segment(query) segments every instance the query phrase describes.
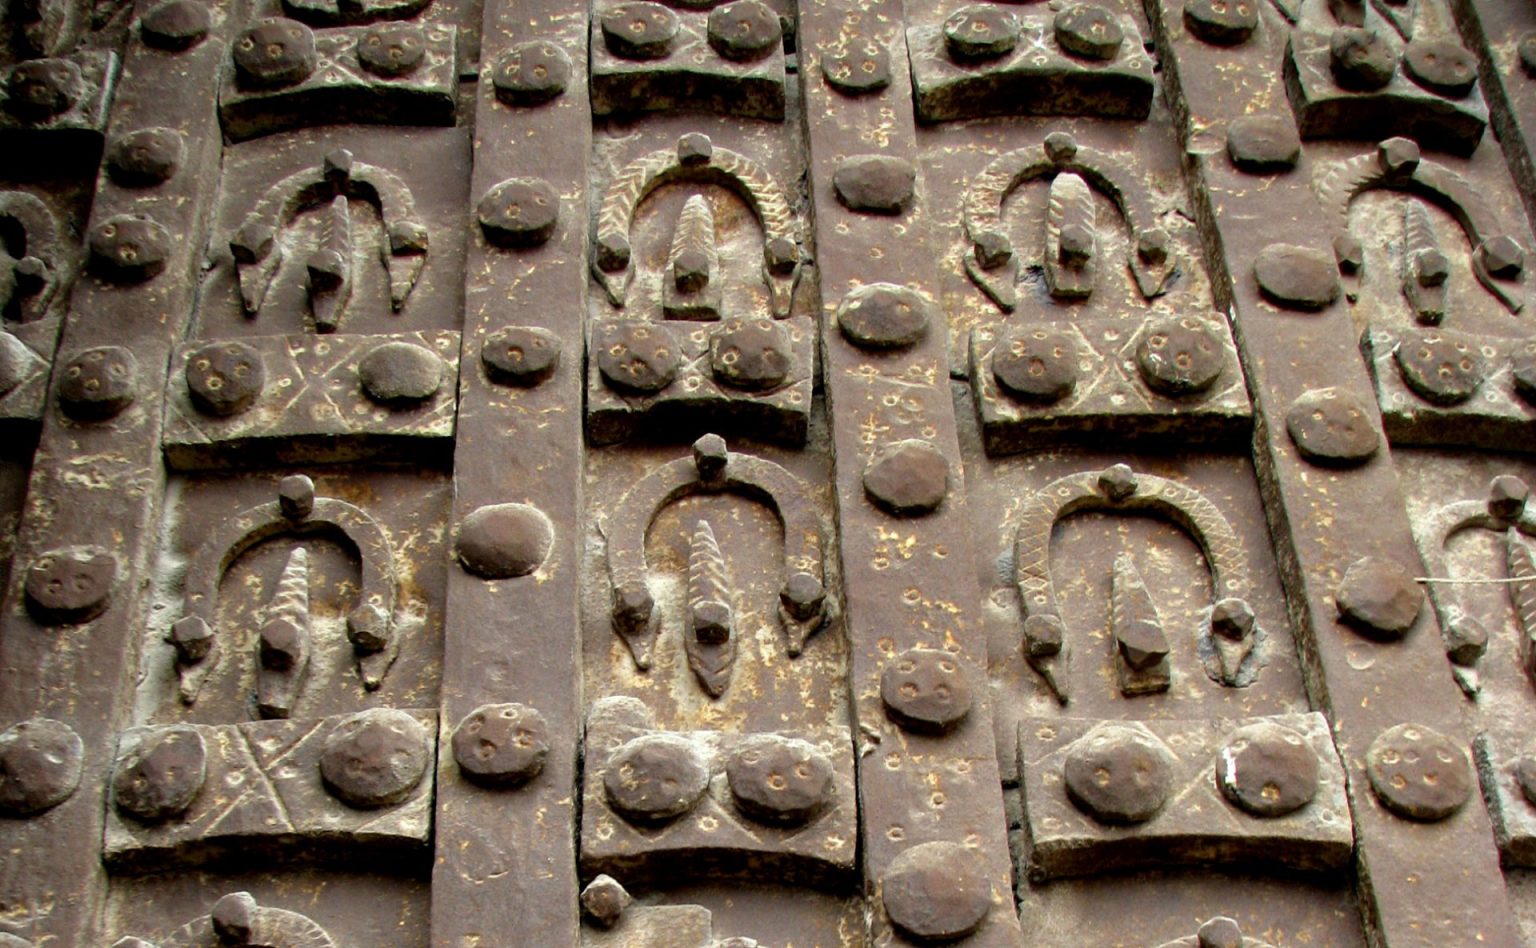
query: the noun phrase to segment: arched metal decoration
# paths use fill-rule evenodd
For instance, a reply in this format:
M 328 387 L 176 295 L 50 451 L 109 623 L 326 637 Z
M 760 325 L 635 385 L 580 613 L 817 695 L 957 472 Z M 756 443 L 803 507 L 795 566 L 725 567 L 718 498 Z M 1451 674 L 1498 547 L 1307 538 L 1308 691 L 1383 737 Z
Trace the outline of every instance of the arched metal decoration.
M 282 536 L 301 537 L 323 534 L 341 535 L 356 551 L 360 561 L 360 599 L 347 618 L 348 635 L 358 656 L 359 673 L 367 689 L 376 689 L 396 657 L 401 621 L 395 614 L 398 594 L 393 547 L 379 522 L 362 509 L 339 499 L 314 497 L 312 482 L 305 476 L 286 478 L 279 499 L 253 507 L 223 522 L 203 543 L 192 557 L 185 583 L 183 616 L 174 624 L 167 639 L 178 648 L 181 699 L 192 705 L 215 662 L 209 661 L 217 646 L 214 626 L 220 584 L 229 567 L 243 554 L 267 540 Z
M 1408 139 L 1399 138 L 1382 141 L 1375 152 L 1340 163 L 1326 172 L 1317 183 L 1323 208 L 1334 216 L 1341 237 L 1349 236 L 1349 210 L 1353 201 L 1366 191 L 1382 189 L 1400 191 L 1428 200 L 1451 214 L 1463 230 L 1471 248 L 1471 267 L 1479 282 L 1513 314 L 1524 308 L 1521 280 L 1524 267 L 1524 253 L 1488 203 L 1465 178 L 1441 164 L 1421 158 L 1418 144 Z M 1507 276 L 1497 278 L 1490 270 L 1488 259 L 1491 247 L 1502 244 L 1513 251 L 1517 262 L 1503 261 Z
M 620 502 L 613 515 L 607 541 L 608 569 L 613 592 L 612 619 L 616 632 L 625 640 L 639 669 L 648 669 L 660 619 L 647 584 L 646 534 L 661 510 L 681 498 L 699 494 L 733 493 L 767 505 L 783 525 L 785 577 L 777 615 L 791 656 L 799 655 L 807 638 L 820 628 L 828 616 L 824 582 L 822 526 L 809 500 L 809 488 L 786 469 L 768 460 L 726 451 L 723 439 L 709 434 L 695 443 L 693 458 L 682 458 L 660 466 L 640 480 Z
M 1201 549 L 1210 572 L 1213 600 L 1248 602 L 1252 593 L 1247 555 L 1234 529 L 1213 503 L 1193 489 L 1159 476 L 1133 474 L 1124 464 L 1100 472 L 1084 472 L 1063 477 L 1044 487 L 1025 503 L 1020 515 L 1015 544 L 1015 581 L 1021 597 L 1027 660 L 1063 705 L 1070 699 L 1067 672 L 1070 656 L 1050 570 L 1050 540 L 1055 525 L 1064 518 L 1083 511 L 1150 514 L 1169 520 L 1190 534 Z M 1244 684 L 1242 673 L 1261 633 L 1251 622 L 1235 641 L 1209 628 L 1204 632 L 1216 653 L 1206 667 L 1210 677 L 1228 685 Z
M 213 907 L 210 913 L 193 920 L 174 932 L 164 942 L 154 943 L 135 938 L 125 938 L 117 945 L 131 945 L 140 948 L 199 948 L 211 944 L 235 944 L 256 948 L 337 948 L 337 942 L 314 921 L 296 912 L 259 905 L 249 893 L 239 892 L 222 897 Z
M 765 168 L 739 152 L 712 145 L 704 135 L 684 135 L 675 150 L 662 149 L 643 156 L 627 164 L 609 185 L 598 212 L 592 270 L 613 306 L 624 307 L 635 270 L 628 238 L 637 208 L 650 193 L 665 184 L 683 181 L 720 185 L 739 195 L 752 210 L 764 230 L 764 276 L 769 288 L 774 316 L 782 318 L 789 315 L 794 288 L 801 269 L 800 226 L 784 192 Z
M 236 265 L 242 303 L 247 316 L 256 317 L 285 255 L 277 236 L 302 211 L 330 204 L 325 239 L 309 260 L 309 290 L 319 332 L 334 331 L 349 300 L 352 282 L 350 251 L 353 236 L 345 202 L 349 197 L 368 201 L 379 209 L 387 239 L 380 256 L 389 276 L 392 309 L 400 310 L 421 276 L 428 250 L 428 230 L 417 214 L 411 190 L 398 176 L 383 168 L 353 160 L 351 153 L 343 149 L 328 154 L 320 165 L 290 175 L 270 187 L 246 217 L 228 243 Z
M 1455 536 L 1469 530 L 1485 530 L 1504 536 L 1509 593 L 1520 637 L 1519 656 L 1524 669 L 1536 683 L 1536 552 L 1522 537 L 1536 541 L 1536 509 L 1526 503 L 1527 485 L 1513 477 L 1495 478 L 1487 501 L 1467 500 L 1446 505 L 1427 518 L 1420 552 L 1430 579 L 1426 586 L 1441 627 L 1455 679 L 1469 697 L 1475 697 L 1480 689 L 1480 663 L 1485 653 L 1489 635 L 1464 605 L 1462 587 L 1446 581 L 1453 578 L 1448 553 L 1449 544 Z
M 1129 266 L 1142 295 L 1149 300 L 1165 293 L 1176 263 L 1167 249 L 1167 234 L 1155 225 L 1155 213 L 1142 188 L 1124 170 L 1132 166 L 1131 157 L 1107 153 L 1080 144 L 1068 133 L 1056 132 L 1046 136 L 1040 144 L 1011 151 L 994 159 L 972 182 L 965 195 L 963 218 L 966 235 L 972 244 L 964 256 L 967 274 L 1000 309 L 1011 313 L 1016 306 L 1020 261 L 1002 227 L 1002 206 L 1007 197 L 1021 185 L 1034 180 L 1071 173 L 1110 199 L 1118 208 L 1131 230 L 1132 244 Z

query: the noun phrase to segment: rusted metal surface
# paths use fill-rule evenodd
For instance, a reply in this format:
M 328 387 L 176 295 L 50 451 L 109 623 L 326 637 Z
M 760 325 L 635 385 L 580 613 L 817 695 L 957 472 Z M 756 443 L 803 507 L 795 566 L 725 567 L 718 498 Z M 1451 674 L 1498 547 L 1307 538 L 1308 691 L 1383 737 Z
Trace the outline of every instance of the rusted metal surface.
M 869 0 L 265 0 L 123 4 L 24 0 L 0 13 L 0 937 L 4 945 L 574 946 L 712 948 L 960 944 L 998 946 L 1511 946 L 1536 942 L 1536 513 L 1536 337 L 1530 329 L 1536 16 L 1527 4 L 1472 0 L 1105 0 L 1018 4 Z

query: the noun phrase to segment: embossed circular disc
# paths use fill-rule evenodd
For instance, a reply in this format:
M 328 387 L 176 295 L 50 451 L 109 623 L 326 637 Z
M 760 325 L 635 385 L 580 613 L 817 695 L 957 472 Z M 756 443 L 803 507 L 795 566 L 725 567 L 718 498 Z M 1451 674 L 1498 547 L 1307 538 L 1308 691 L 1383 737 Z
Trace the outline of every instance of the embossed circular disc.
M 1291 308 L 1306 310 L 1319 310 L 1327 307 L 1337 298 L 1339 291 L 1336 260 L 1328 255 L 1310 248 L 1283 244 L 1271 244 L 1261 251 L 1254 265 L 1254 274 L 1260 288 L 1269 299 Z
M 1382 732 L 1372 743 L 1367 753 L 1367 773 L 1376 795 L 1389 810 L 1404 818 L 1429 822 L 1443 819 L 1457 812 L 1469 799 L 1473 787 L 1471 768 L 1464 751 L 1447 737 L 1425 726 L 1414 724 L 1402 724 Z
M 1067 795 L 1078 808 L 1102 823 L 1113 825 L 1135 824 L 1149 820 L 1161 810 L 1171 789 L 1173 763 L 1169 752 L 1154 739 L 1138 730 L 1124 725 L 1112 724 L 1098 727 L 1073 743 L 1068 749 L 1063 766 L 1063 778 Z
M 674 818 L 693 808 L 706 791 L 710 775 L 699 748 L 692 742 L 677 734 L 651 734 L 632 739 L 611 757 L 603 777 L 606 796 L 613 809 L 629 819 L 654 821 Z
M 90 238 L 91 268 L 99 276 L 111 282 L 128 284 L 147 281 L 164 270 L 171 246 L 171 235 L 161 224 L 144 216 L 124 214 L 110 217 L 92 230 Z
M 1242 727 L 1228 739 L 1219 752 L 1216 768 L 1217 782 L 1224 796 L 1235 805 L 1253 815 L 1261 817 L 1278 817 L 1296 811 L 1311 802 L 1317 793 L 1319 773 L 1317 757 L 1304 737 L 1295 730 L 1270 722 Z
M 882 903 L 892 923 L 907 935 L 922 941 L 946 941 L 962 938 L 978 929 L 991 909 L 991 889 L 985 862 L 978 852 L 954 842 L 936 841 L 914 846 L 895 856 L 881 880 Z
M 486 193 L 477 206 L 477 216 L 486 239 L 495 246 L 510 248 L 528 248 L 543 245 L 552 237 L 559 220 L 561 204 L 558 192 L 545 180 L 530 178 L 515 178 L 501 182 Z

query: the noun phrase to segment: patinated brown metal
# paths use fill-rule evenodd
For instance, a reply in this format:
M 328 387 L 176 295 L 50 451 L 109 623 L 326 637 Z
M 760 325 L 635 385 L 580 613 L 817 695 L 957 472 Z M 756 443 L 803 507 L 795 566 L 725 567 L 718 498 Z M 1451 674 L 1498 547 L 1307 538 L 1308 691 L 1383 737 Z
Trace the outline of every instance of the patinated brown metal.
M 1071 0 L 1047 3 L 862 0 L 250 0 L 23 0 L 0 13 L 0 823 L 0 943 L 9 946 L 599 946 L 629 948 L 910 945 L 1421 946 L 1536 944 L 1527 878 L 1536 861 L 1536 464 L 1536 336 L 1530 329 L 1536 14 L 1528 3 L 1479 0 Z

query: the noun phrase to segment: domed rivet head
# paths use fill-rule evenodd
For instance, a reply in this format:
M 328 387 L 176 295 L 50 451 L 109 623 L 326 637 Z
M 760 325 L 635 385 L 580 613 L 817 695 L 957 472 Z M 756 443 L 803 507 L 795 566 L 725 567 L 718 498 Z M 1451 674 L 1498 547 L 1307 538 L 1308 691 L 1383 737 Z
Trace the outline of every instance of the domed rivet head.
M 251 346 L 238 342 L 220 342 L 204 346 L 188 354 L 185 370 L 185 378 L 192 404 L 202 413 L 216 417 L 228 417 L 247 411 L 262 393 L 265 380 L 264 366 L 260 354 Z
M 1270 174 L 1287 171 L 1295 167 L 1300 157 L 1301 142 L 1295 123 L 1286 115 L 1252 115 L 1236 119 L 1229 124 L 1227 132 L 1227 153 L 1234 166 L 1248 174 Z
M 1235 46 L 1247 41 L 1257 27 L 1259 0 L 1186 0 L 1184 11 L 1184 22 L 1190 33 L 1208 44 L 1220 46 Z
M 436 394 L 441 387 L 445 372 L 443 359 L 430 349 L 414 343 L 395 341 L 376 346 L 359 361 L 358 379 L 364 393 L 373 401 L 390 407 L 407 407 L 424 402 Z
M 569 55 L 557 45 L 546 41 L 531 41 L 512 47 L 497 59 L 491 73 L 493 86 L 498 99 L 507 105 L 526 107 L 536 106 L 551 101 L 564 93 L 570 81 L 573 68 Z
M 1489 373 L 1489 367 L 1477 345 L 1470 340 L 1433 333 L 1424 333 L 1402 339 L 1395 348 L 1393 355 L 1404 383 L 1415 393 L 1433 404 L 1451 406 L 1467 402 L 1480 390 Z
M 917 845 L 905 850 L 893 859 L 880 881 L 881 901 L 892 924 L 908 936 L 923 941 L 948 941 L 963 938 L 979 929 L 992 907 L 991 887 L 985 861 L 976 851 L 954 842 L 937 841 Z
M 782 28 L 778 14 L 760 0 L 735 0 L 711 10 L 706 24 L 707 38 L 710 45 L 721 57 L 734 62 L 751 62 L 765 58 L 782 42 Z
M 508 327 L 486 336 L 481 347 L 481 360 L 488 376 L 495 382 L 522 387 L 533 387 L 552 377 L 560 362 L 561 345 L 559 337 L 549 331 L 535 327 Z
M 848 39 L 846 48 L 830 50 L 823 55 L 821 61 L 822 74 L 828 85 L 845 96 L 861 96 L 878 92 L 888 87 L 892 78 L 891 60 L 887 50 L 873 41 L 860 38 Z
M 295 522 L 308 518 L 313 511 L 316 497 L 314 481 L 306 475 L 298 474 L 286 476 L 279 482 L 278 489 L 279 509 L 284 517 Z
M 1395 561 L 1373 556 L 1359 559 L 1348 567 L 1335 593 L 1337 607 L 1343 621 L 1370 637 L 1388 640 L 1399 639 L 1411 629 L 1417 619 L 1423 604 L 1423 593 L 1410 572 Z
M 211 15 L 206 4 L 190 0 L 169 0 L 154 7 L 140 20 L 140 34 L 146 45 L 165 51 L 176 52 L 187 50 L 201 43 L 211 29 Z
M 387 79 L 400 78 L 414 73 L 425 59 L 427 42 L 425 32 L 420 26 L 406 23 L 386 23 L 371 27 L 359 37 L 356 47 L 359 62 L 366 71 Z
M 1223 337 L 1204 320 L 1194 317 L 1172 317 L 1150 321 L 1137 346 L 1136 360 L 1139 373 L 1148 387 L 1154 391 L 1170 397 L 1180 397 L 1198 394 L 1209 390 L 1219 377 L 1226 363 L 1226 350 Z
M 559 194 L 546 180 L 529 178 L 514 178 L 500 183 L 490 190 L 477 205 L 477 217 L 486 240 L 496 246 L 506 248 L 531 248 L 543 245 L 551 239 L 559 222 L 561 206 Z
M 173 129 L 158 127 L 150 127 L 128 133 L 115 140 L 109 149 L 106 158 L 108 170 L 114 182 L 127 187 L 150 187 L 163 183 L 171 178 L 185 157 L 184 139 L 181 133 Z
M 1063 767 L 1063 780 L 1067 795 L 1076 807 L 1099 822 L 1110 825 L 1129 825 L 1149 821 L 1162 809 L 1171 790 L 1173 775 L 1173 757 L 1160 742 L 1135 728 L 1116 723 L 1098 726 L 1068 747 Z
M 125 214 L 111 217 L 96 226 L 90 233 L 90 270 L 105 281 L 121 284 L 134 284 L 149 280 L 164 271 L 170 253 L 171 236 L 165 227 L 148 217 Z
M 543 768 L 549 752 L 548 726 L 541 714 L 534 709 L 518 703 L 486 704 L 467 715 L 454 729 L 452 747 L 455 760 L 466 779 L 478 784 L 495 787 L 511 787 L 523 784 L 535 777 Z
M 777 388 L 785 382 L 792 368 L 791 345 L 788 330 L 778 321 L 766 318 L 748 320 L 738 319 L 726 320 L 710 334 L 710 362 L 714 377 L 723 384 L 739 390 L 760 392 Z
M 1318 790 L 1319 770 L 1317 756 L 1305 738 L 1294 730 L 1272 722 L 1262 722 L 1241 728 L 1229 737 L 1218 753 L 1216 776 L 1221 793 L 1237 807 L 1256 817 L 1269 818 L 1283 816 L 1302 808 L 1314 799 Z
M 1309 311 L 1321 310 L 1332 304 L 1339 294 L 1338 260 L 1311 248 L 1282 244 L 1271 244 L 1260 251 L 1253 267 L 1254 276 L 1260 289 L 1268 299 L 1288 308 Z
M 634 822 L 659 822 L 672 819 L 692 809 L 703 796 L 708 787 L 710 772 L 698 747 L 691 740 L 676 734 L 652 734 L 635 738 L 624 745 L 610 758 L 602 778 L 608 803 L 619 814 Z
M 28 121 L 41 122 L 66 112 L 77 103 L 84 94 L 85 86 L 79 66 L 69 59 L 49 58 L 21 62 L 12 68 L 6 82 L 6 108 L 18 117 Z
M 832 794 L 833 768 L 827 757 L 812 745 L 802 740 L 770 734 L 759 734 L 746 738 L 731 751 L 726 762 L 727 782 L 737 807 L 751 819 L 768 824 L 791 825 L 805 823 L 824 809 Z
M 120 346 L 106 346 L 85 350 L 71 357 L 64 365 L 58 391 L 60 406 L 67 415 L 78 421 L 100 421 L 116 416 L 133 403 L 136 397 L 138 365 L 131 351 Z
M 907 287 L 886 283 L 876 283 L 863 286 L 849 293 L 838 306 L 836 316 L 841 333 L 852 343 L 866 350 L 900 349 L 913 346 L 925 338 L 933 320 L 932 307 L 922 295 Z
M 1397 58 L 1391 46 L 1373 29 L 1351 27 L 1335 30 L 1330 39 L 1330 65 L 1336 83 L 1343 89 L 1356 92 L 1375 91 L 1389 84 L 1396 69 Z
M 323 783 L 332 794 L 350 806 L 366 809 L 395 805 L 408 798 L 422 779 L 430 762 L 428 733 L 418 720 L 405 712 L 390 709 L 374 708 L 353 715 L 340 723 L 325 739 L 320 756 L 319 767 Z
M 1067 53 L 1080 58 L 1097 61 L 1106 61 L 1114 59 L 1124 42 L 1124 32 L 1117 16 L 1107 8 L 1094 4 L 1081 3 L 1067 7 L 1056 14 L 1053 26 L 1058 45 Z
M 658 324 L 625 320 L 605 323 L 594 333 L 593 345 L 600 374 L 610 387 L 620 391 L 641 394 L 652 394 L 662 391 L 675 379 L 680 363 L 680 352 L 668 328 Z
M 895 215 L 904 211 L 913 200 L 917 169 L 911 162 L 896 156 L 875 154 L 850 157 L 838 165 L 833 178 L 834 190 L 842 204 L 851 210 L 866 213 Z
M 1459 44 L 1448 40 L 1414 39 L 1404 50 L 1402 62 L 1407 75 L 1420 86 L 1447 98 L 1463 98 L 1470 94 L 1477 82 L 1477 64 L 1471 54 Z
M 664 58 L 669 54 L 679 29 L 679 19 L 674 12 L 658 3 L 634 0 L 611 7 L 600 16 L 600 28 L 609 51 L 619 57 L 638 60 L 651 60 Z
M 940 450 L 927 441 L 909 439 L 884 445 L 872 455 L 865 468 L 862 479 L 866 494 L 874 503 L 892 515 L 904 517 L 922 515 L 936 510 L 950 491 L 949 461 Z
M 1526 508 L 1530 492 L 1527 484 L 1521 479 L 1512 475 L 1499 475 L 1492 479 L 1489 488 L 1488 508 L 1491 515 L 1506 522 L 1511 522 L 1520 518 Z
M 999 385 L 1008 395 L 1028 403 L 1047 405 L 1060 401 L 1073 393 L 1078 379 L 1076 344 L 1069 334 L 1057 330 L 1041 329 L 1022 329 L 1014 332 L 1002 340 L 994 351 L 991 360 L 992 374 Z
M 249 945 L 255 929 L 258 904 L 250 893 L 241 891 L 223 896 L 214 905 L 210 911 L 210 919 L 216 935 L 223 944 L 239 946 Z
M 1471 768 L 1464 751 L 1447 737 L 1428 727 L 1415 724 L 1402 724 L 1383 731 L 1372 743 L 1366 754 L 1366 774 L 1377 797 L 1388 810 L 1405 819 L 1428 822 L 1444 819 L 1459 811 L 1470 797 L 1473 786 Z
M 109 607 L 119 570 L 118 558 L 103 547 L 84 545 L 50 550 L 38 556 L 28 569 L 25 586 L 28 609 L 39 621 L 52 624 L 69 624 L 85 622 L 97 617 Z
M 0 733 L 0 813 L 14 817 L 29 817 L 56 806 L 73 795 L 80 782 L 83 764 L 83 743 L 74 730 L 62 722 L 45 718 L 35 718 L 13 725 Z
M 206 750 L 202 734 L 193 727 L 178 726 L 149 732 L 132 748 L 118 758 L 113 779 L 113 798 L 119 811 L 142 822 L 162 822 L 182 815 L 191 807 L 203 789 L 207 771 Z
M 881 698 L 888 715 L 907 730 L 920 733 L 941 734 L 950 731 L 968 716 L 973 702 L 969 677 L 957 657 L 951 652 L 934 649 L 913 648 L 899 654 L 887 661 L 881 676 Z
M 1298 452 L 1311 463 L 1324 466 L 1351 466 L 1365 462 L 1378 452 L 1381 440 L 1375 424 L 1376 408 L 1343 389 L 1327 388 L 1305 392 L 1295 400 L 1286 415 L 1286 429 Z
M 460 526 L 456 544 L 458 558 L 466 570 L 485 579 L 506 579 L 527 575 L 537 570 L 548 557 L 553 545 L 554 527 L 548 516 L 534 506 L 516 503 L 482 506 L 466 516 Z
M 302 82 L 312 74 L 319 63 L 314 33 L 304 24 L 288 18 L 274 17 L 255 24 L 240 33 L 233 42 L 232 55 L 238 79 L 245 87 L 263 89 L 281 88 Z
M 1245 948 L 1247 942 L 1237 922 L 1229 917 L 1218 916 L 1207 921 L 1200 928 L 1196 937 L 1197 948 Z
M 602 927 L 611 928 L 616 924 L 624 912 L 633 901 L 633 897 L 615 879 L 605 874 L 600 874 L 589 883 L 583 890 L 580 897 L 582 907 L 586 915 Z
M 1097 483 L 1099 489 L 1104 496 L 1113 501 L 1121 501 L 1133 495 L 1139 487 L 1138 479 L 1130 467 L 1124 463 L 1113 465 L 1100 473 Z
M 1012 13 L 994 7 L 974 5 L 964 7 L 949 17 L 943 25 L 946 47 L 952 59 L 962 63 L 973 63 L 999 58 L 1011 52 L 1017 44 L 1020 31 L 1019 21 Z

